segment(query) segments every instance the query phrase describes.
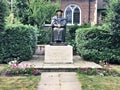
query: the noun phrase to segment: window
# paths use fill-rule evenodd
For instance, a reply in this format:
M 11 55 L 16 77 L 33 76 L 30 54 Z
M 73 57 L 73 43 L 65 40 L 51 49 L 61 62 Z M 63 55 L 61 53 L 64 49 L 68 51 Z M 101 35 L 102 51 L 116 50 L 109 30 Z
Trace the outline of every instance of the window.
M 67 23 L 70 24 L 81 24 L 80 19 L 81 21 L 81 11 L 79 7 L 79 6 L 72 4 L 68 6 L 67 6 L 65 10 L 64 15 L 67 20 Z

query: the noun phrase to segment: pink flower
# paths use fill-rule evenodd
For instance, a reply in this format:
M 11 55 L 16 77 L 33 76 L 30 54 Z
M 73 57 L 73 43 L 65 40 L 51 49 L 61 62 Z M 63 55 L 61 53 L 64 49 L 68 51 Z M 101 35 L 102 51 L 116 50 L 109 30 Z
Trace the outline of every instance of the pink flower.
M 112 69 L 112 66 L 108 65 L 110 66 L 107 68 Z
M 12 65 L 11 66 L 12 69 L 17 69 L 18 68 L 18 64 L 14 64 Z
M 86 68 L 82 68 L 83 71 L 86 71 L 88 69 Z
M 38 69 L 34 69 L 32 72 L 33 75 L 34 73 L 34 75 L 39 73 L 39 70 Z

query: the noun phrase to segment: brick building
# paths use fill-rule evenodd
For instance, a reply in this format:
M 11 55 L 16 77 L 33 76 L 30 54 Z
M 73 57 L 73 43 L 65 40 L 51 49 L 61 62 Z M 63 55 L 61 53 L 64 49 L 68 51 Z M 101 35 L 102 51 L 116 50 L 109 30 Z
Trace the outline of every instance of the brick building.
M 68 25 L 78 24 L 80 25 L 84 23 L 86 23 L 97 24 L 100 16 L 101 16 L 101 11 L 103 7 L 103 0 L 59 0 L 60 6 L 61 8 L 64 12 L 64 17 L 66 17 L 68 21 Z M 57 0 L 51 0 L 54 2 Z

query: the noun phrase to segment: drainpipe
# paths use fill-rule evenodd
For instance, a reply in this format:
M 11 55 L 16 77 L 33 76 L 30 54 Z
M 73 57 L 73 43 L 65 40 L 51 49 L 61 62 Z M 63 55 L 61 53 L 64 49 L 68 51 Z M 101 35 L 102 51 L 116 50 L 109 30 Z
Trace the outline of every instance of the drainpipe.
M 88 15 L 88 23 L 90 23 L 90 15 L 91 17 L 90 12 L 91 5 L 90 4 L 90 0 L 89 0 L 88 5 L 89 3 L 88 10 L 89 10 Z

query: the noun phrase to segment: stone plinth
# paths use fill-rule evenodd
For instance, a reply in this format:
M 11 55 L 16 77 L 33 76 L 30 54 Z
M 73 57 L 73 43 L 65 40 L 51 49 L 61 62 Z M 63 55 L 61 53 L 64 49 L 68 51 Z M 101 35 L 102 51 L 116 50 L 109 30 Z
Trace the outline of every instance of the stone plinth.
M 69 45 L 67 46 L 54 46 L 46 45 L 45 48 L 45 58 L 44 62 L 47 63 L 73 63 L 73 47 Z

